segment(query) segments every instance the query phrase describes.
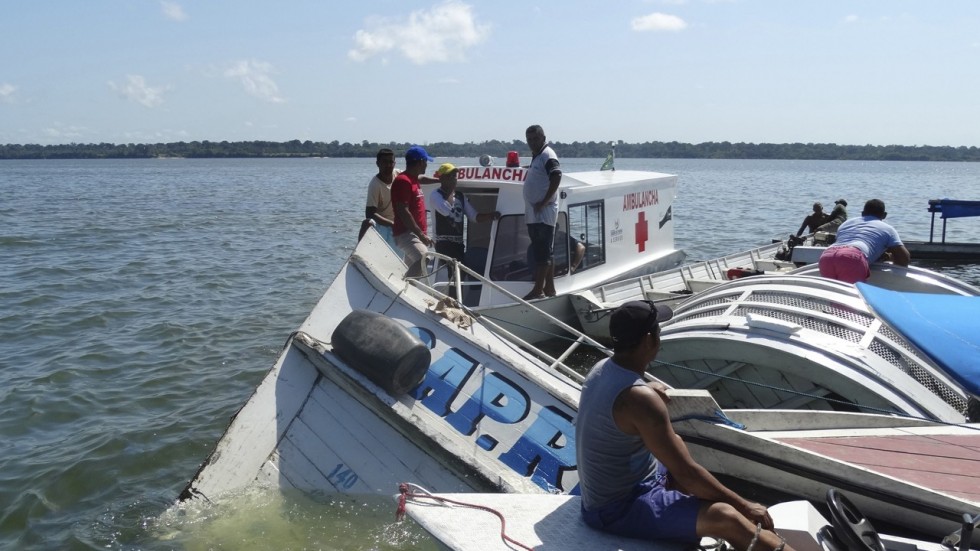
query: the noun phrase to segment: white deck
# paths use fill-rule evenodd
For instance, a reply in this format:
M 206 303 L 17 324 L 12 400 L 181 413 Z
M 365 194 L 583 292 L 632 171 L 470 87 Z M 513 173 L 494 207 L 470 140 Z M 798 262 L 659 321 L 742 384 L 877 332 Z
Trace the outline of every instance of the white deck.
M 581 518 L 580 498 L 571 496 L 460 493 L 456 494 L 438 494 L 437 497 L 493 509 L 503 515 L 506 525 L 506 535 L 521 544 L 539 551 L 633 551 L 682 551 L 691 547 L 669 542 L 655 542 L 612 536 L 588 527 Z M 518 548 L 504 542 L 501 537 L 501 520 L 489 511 L 438 502 L 431 498 L 407 499 L 406 510 L 408 515 L 448 548 L 454 551 L 512 551 Z M 796 551 L 823 551 L 819 529 L 831 523 L 807 502 L 786 502 L 769 508 L 776 530 Z M 940 544 L 912 540 L 880 534 L 887 548 L 926 551 L 940 551 Z M 701 544 L 712 544 L 713 540 L 706 538 Z

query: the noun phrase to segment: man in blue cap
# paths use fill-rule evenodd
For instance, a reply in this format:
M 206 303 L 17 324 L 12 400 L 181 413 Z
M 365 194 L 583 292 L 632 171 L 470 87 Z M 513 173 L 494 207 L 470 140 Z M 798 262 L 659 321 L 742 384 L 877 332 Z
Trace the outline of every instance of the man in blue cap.
M 391 198 L 395 213 L 393 232 L 396 244 L 404 254 L 404 260 L 408 268 L 405 277 L 418 277 L 424 272 L 423 260 L 432 241 L 427 235 L 427 223 L 425 199 L 420 184 L 420 176 L 426 172 L 427 161 L 435 161 L 421 146 L 414 146 L 405 151 L 406 168 L 392 181 Z
M 758 551 L 793 551 L 773 531 L 773 520 L 764 506 L 748 501 L 726 487 L 692 458 L 686 444 L 674 431 L 667 408 L 670 399 L 663 384 L 644 380 L 645 371 L 660 349 L 660 323 L 673 317 L 670 308 L 648 301 L 631 301 L 622 305 L 611 314 L 609 327 L 614 349 L 614 356 L 600 361 L 592 368 L 583 384 L 576 423 L 575 441 L 584 521 L 593 528 L 623 536 L 653 540 L 667 540 L 695 544 L 704 536 L 726 539 L 737 548 Z

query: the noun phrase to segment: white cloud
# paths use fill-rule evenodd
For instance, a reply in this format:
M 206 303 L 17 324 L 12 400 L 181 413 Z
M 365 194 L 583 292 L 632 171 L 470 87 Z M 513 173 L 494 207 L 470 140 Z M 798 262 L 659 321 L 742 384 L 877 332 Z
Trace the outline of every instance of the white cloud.
M 856 23 L 859 19 L 858 15 L 851 14 L 849 15 L 848 15 L 843 18 L 843 22 L 846 24 L 851 24 Z
M 139 75 L 127 75 L 127 80 L 125 84 L 119 85 L 112 81 L 107 83 L 110 88 L 120 94 L 120 96 L 149 108 L 155 107 L 163 103 L 163 94 L 166 90 L 166 87 L 152 87 L 148 85 L 143 77 Z
M 12 103 L 14 100 L 14 94 L 18 88 L 12 84 L 6 83 L 0 83 L 0 103 Z
M 348 52 L 349 58 L 356 61 L 364 61 L 374 56 L 393 50 L 399 52 L 412 62 L 420 65 L 432 62 L 464 61 L 466 50 L 484 41 L 490 35 L 490 26 L 478 24 L 470 6 L 455 0 L 449 0 L 431 9 L 412 12 L 407 19 L 375 18 L 368 20 L 366 29 L 358 30 L 354 37 L 355 47 Z
M 55 140 L 73 140 L 77 138 L 80 138 L 88 132 L 88 128 L 71 125 L 66 126 L 59 122 L 55 122 L 54 126 L 43 129 L 42 133 L 48 137 Z
M 181 5 L 176 2 L 165 0 L 161 0 L 160 4 L 164 15 L 167 18 L 174 21 L 185 21 L 188 17 Z
M 344 119 L 344 121 L 349 123 L 353 123 L 357 122 L 357 118 L 353 116 L 349 116 Z
M 241 60 L 223 72 L 225 77 L 238 79 L 247 93 L 252 96 L 271 103 L 281 103 L 285 101 L 279 94 L 278 84 L 269 76 L 275 71 L 270 63 L 253 60 Z
M 665 31 L 677 32 L 683 30 L 687 27 L 687 23 L 679 17 L 667 14 L 657 12 L 647 15 L 633 18 L 631 22 L 631 29 L 639 32 L 650 31 L 656 32 Z

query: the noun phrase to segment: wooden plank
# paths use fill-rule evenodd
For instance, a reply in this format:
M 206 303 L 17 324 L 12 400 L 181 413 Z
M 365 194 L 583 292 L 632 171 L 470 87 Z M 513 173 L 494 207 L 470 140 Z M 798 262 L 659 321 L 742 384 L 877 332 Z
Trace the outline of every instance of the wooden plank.
M 935 490 L 955 495 L 980 503 L 980 446 L 980 434 L 936 437 L 921 435 L 869 436 L 818 438 L 782 438 L 778 441 L 808 450 Z

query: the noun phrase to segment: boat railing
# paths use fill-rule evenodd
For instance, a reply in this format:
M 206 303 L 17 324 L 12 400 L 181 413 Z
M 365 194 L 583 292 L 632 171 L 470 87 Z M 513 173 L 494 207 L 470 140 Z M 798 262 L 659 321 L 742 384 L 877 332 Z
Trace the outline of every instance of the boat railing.
M 473 318 L 478 319 L 495 333 L 507 339 L 549 364 L 550 368 L 556 370 L 580 383 L 584 380 L 583 375 L 565 364 L 566 360 L 583 345 L 590 346 L 611 357 L 611 351 L 584 333 L 554 317 L 534 305 L 474 271 L 454 258 L 430 250 L 426 255 L 426 266 L 432 259 L 432 269 L 418 278 L 405 278 L 412 284 L 438 299 L 453 298 L 440 290 L 440 288 L 452 286 L 457 297 L 463 296 L 462 291 L 465 285 L 488 285 L 495 291 L 530 309 L 549 323 L 553 324 L 570 334 L 571 343 L 557 358 L 512 333 L 490 318 L 474 311 L 458 300 L 459 307 Z M 450 281 L 434 282 L 434 276 L 446 268 L 450 274 Z M 461 276 L 467 274 L 470 279 L 464 282 Z

